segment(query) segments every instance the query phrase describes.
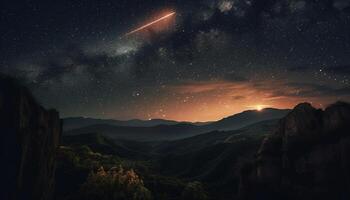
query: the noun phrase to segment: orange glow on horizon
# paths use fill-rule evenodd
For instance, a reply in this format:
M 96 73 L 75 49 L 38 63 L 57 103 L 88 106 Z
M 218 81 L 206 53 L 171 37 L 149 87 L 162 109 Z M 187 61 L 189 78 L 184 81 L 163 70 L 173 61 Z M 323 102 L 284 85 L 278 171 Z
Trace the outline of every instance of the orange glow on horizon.
M 273 105 L 267 105 L 259 104 L 255 104 L 257 105 L 247 106 L 247 108 L 249 108 L 254 109 L 258 111 L 262 111 L 264 109 L 269 107 L 273 108 Z
M 260 111 L 263 109 L 263 106 L 261 105 L 257 105 L 256 108 L 259 112 Z
M 163 111 L 166 111 L 166 119 L 173 119 L 179 121 L 189 121 L 193 122 L 198 121 L 214 121 L 251 109 L 260 111 L 265 108 L 290 109 L 303 102 L 310 102 L 316 107 L 320 107 L 321 104 L 325 104 L 334 102 L 337 100 L 331 97 L 328 99 L 316 97 L 306 97 L 295 95 L 294 88 L 290 88 L 284 87 L 282 83 L 265 81 L 259 87 L 256 83 L 238 82 L 233 83 L 226 81 L 211 81 L 213 82 L 193 83 L 189 83 L 181 85 L 169 87 L 167 88 L 171 93 L 176 95 L 180 101 L 170 101 L 168 105 L 168 109 L 163 108 Z M 161 115 L 155 114 L 161 118 L 165 118 Z M 268 86 L 275 85 L 276 87 L 272 88 Z
M 233 82 L 222 80 L 212 80 L 214 81 L 192 82 L 187 82 L 163 86 L 156 89 L 152 87 L 145 90 L 144 93 L 152 94 L 158 97 L 156 101 L 149 101 L 146 106 L 144 100 L 139 97 L 139 101 L 134 102 L 134 107 L 129 107 L 126 111 L 124 115 L 120 115 L 119 119 L 163 119 L 194 122 L 214 121 L 248 110 L 261 110 L 265 108 L 291 109 L 301 102 L 310 102 L 314 107 L 321 108 L 328 104 L 336 102 L 339 99 L 335 96 L 322 97 L 316 96 L 298 96 L 301 89 L 294 86 L 289 86 L 280 81 L 272 80 L 268 80 L 245 82 Z M 116 117 L 112 115 L 116 112 L 112 111 L 108 115 L 111 119 Z M 128 112 L 131 110 L 135 110 L 135 112 Z M 141 109 L 138 105 L 143 105 Z M 304 91 L 308 91 L 307 87 Z M 269 86 L 274 85 L 274 87 Z

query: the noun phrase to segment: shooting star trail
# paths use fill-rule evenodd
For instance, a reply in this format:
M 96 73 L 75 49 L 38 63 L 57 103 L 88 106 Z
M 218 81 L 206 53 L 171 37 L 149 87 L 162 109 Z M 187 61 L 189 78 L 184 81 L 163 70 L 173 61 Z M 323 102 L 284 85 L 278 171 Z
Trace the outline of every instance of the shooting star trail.
M 156 20 L 146 24 L 140 27 L 125 34 L 124 36 L 127 36 L 139 31 L 140 31 L 150 26 L 163 20 L 172 16 L 176 14 L 176 12 L 172 12 Z

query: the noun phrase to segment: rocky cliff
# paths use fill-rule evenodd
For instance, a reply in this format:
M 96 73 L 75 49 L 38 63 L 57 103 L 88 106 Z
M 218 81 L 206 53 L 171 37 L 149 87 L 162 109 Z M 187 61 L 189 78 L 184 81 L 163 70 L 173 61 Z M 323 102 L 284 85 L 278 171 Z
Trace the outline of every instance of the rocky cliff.
M 339 102 L 323 110 L 313 108 L 309 103 L 303 103 L 298 105 L 284 118 L 280 120 L 279 126 L 275 133 L 264 139 L 256 156 L 256 160 L 243 168 L 241 174 L 240 188 L 239 189 L 241 199 L 350 199 L 350 104 Z
M 27 199 L 44 200 L 53 198 L 55 162 L 55 153 L 58 146 L 61 132 L 61 123 L 58 112 L 54 110 L 46 110 L 38 104 L 28 91 L 13 80 L 5 77 L 0 77 L 0 133 L 1 137 L 0 144 L 1 175 L 0 182 L 1 187 L 0 194 L 0 199 Z

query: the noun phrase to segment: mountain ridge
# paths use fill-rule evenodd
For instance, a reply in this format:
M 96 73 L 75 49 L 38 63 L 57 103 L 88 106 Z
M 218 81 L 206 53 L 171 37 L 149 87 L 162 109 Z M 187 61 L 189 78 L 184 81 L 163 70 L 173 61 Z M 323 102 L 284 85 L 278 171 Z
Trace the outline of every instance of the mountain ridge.
M 260 121 L 270 120 L 274 119 L 278 119 L 284 117 L 287 113 L 291 111 L 290 109 L 267 108 L 266 108 L 265 108 L 261 110 L 246 110 L 242 112 L 223 118 L 222 119 L 212 123 L 204 126 L 213 126 L 215 130 L 233 130 L 245 127 L 245 126 L 256 123 Z M 243 124 L 241 120 L 246 120 Z
M 64 124 L 64 130 L 66 131 L 90 125 L 99 124 L 106 124 L 118 126 L 140 127 L 150 127 L 160 125 L 170 125 L 183 124 L 187 124 L 198 125 L 198 126 L 207 124 L 212 122 L 195 122 L 179 121 L 163 119 L 152 119 L 148 120 L 136 119 L 124 120 L 106 119 L 102 119 L 87 117 L 81 117 L 77 116 L 79 117 L 71 117 L 63 118 Z
M 114 139 L 122 139 L 144 141 L 175 140 L 197 135 L 213 131 L 225 131 L 236 130 L 244 127 L 253 124 L 263 121 L 270 120 L 279 119 L 285 116 L 290 110 L 286 109 L 267 108 L 260 111 L 254 110 L 248 110 L 222 119 L 208 124 L 201 125 L 197 125 L 190 123 L 181 123 L 181 122 L 161 120 L 161 122 L 166 122 L 166 124 L 155 124 L 152 126 L 126 126 L 116 125 L 116 121 L 110 120 L 99 120 L 88 118 L 89 119 L 80 118 L 78 119 L 88 120 L 75 126 L 73 121 L 64 122 L 65 132 L 66 135 L 72 135 L 95 132 L 103 133 Z M 78 127 L 80 128 L 70 129 L 73 127 Z M 83 127 L 82 124 L 86 124 Z

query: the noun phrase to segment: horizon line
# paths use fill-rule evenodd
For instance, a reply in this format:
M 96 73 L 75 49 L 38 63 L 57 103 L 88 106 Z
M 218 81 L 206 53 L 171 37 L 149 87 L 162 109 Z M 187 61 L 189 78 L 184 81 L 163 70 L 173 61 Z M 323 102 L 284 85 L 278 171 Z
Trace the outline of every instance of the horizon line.
M 194 121 L 179 120 L 167 118 L 152 118 L 148 119 L 136 118 L 123 119 L 109 118 L 104 118 L 88 116 L 67 116 L 61 117 L 61 119 L 74 118 L 97 119 L 95 120 L 106 120 L 125 121 L 123 122 L 137 120 L 142 121 L 161 120 L 167 121 L 171 121 L 181 123 L 208 123 L 212 122 L 219 121 L 226 118 L 242 113 L 249 111 L 252 111 L 261 112 L 268 109 L 286 110 L 290 110 L 293 108 L 282 108 L 266 107 L 261 110 L 255 109 L 250 109 L 244 110 L 240 112 L 233 113 L 231 114 L 218 119 L 213 120 L 201 121 L 196 120 Z

